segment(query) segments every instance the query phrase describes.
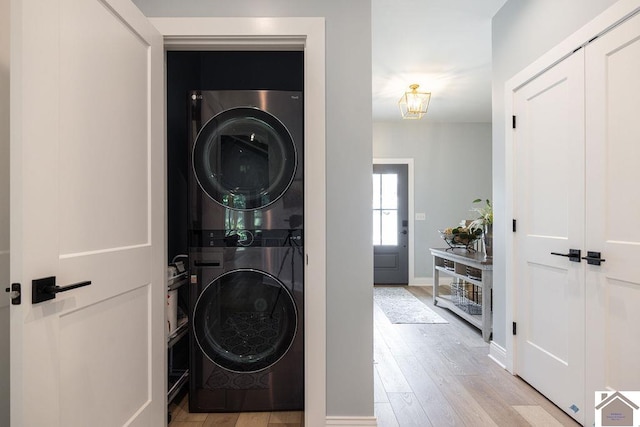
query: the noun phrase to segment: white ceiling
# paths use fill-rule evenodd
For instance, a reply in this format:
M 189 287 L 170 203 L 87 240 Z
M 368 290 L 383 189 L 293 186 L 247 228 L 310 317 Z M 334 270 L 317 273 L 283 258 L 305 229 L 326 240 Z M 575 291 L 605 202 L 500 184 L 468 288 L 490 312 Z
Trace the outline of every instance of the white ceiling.
M 401 120 L 397 102 L 409 85 L 415 83 L 420 85 L 420 90 L 432 92 L 428 113 L 422 120 L 440 122 L 491 122 L 491 19 L 507 0 L 372 0 L 372 56 L 373 78 L 373 121 Z

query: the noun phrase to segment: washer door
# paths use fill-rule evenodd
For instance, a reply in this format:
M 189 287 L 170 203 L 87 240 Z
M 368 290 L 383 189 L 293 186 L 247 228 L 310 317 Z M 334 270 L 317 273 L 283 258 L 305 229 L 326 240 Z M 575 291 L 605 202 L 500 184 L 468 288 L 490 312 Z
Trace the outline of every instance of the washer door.
M 192 159 L 194 172 L 200 187 L 213 200 L 225 207 L 238 210 L 250 210 L 263 208 L 274 202 L 284 194 L 294 179 L 297 165 L 296 148 L 291 135 L 285 126 L 274 116 L 260 109 L 251 107 L 240 107 L 223 111 L 215 116 L 205 124 L 198 134 L 193 148 Z
M 265 272 L 249 269 L 239 269 L 223 274 L 208 285 L 196 302 L 193 317 L 193 324 L 196 340 L 201 350 L 212 362 L 225 369 L 235 372 L 256 372 L 267 368 L 275 363 L 287 353 L 295 338 L 297 327 L 297 311 L 292 295 L 282 282 Z

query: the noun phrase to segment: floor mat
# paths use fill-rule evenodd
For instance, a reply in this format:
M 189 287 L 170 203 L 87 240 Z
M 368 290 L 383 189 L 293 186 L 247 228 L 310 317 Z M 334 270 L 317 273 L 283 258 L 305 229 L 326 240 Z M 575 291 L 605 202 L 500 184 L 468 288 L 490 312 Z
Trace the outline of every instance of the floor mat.
M 447 321 L 419 300 L 407 290 L 401 287 L 374 287 L 374 300 L 392 323 L 397 324 L 415 324 L 448 323 Z

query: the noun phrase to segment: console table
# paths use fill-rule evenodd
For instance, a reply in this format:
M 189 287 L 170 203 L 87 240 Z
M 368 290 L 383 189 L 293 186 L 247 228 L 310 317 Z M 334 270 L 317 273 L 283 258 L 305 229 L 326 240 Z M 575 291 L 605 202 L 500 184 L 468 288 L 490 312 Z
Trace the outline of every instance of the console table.
M 492 260 L 485 260 L 482 252 L 473 252 L 458 248 L 452 249 L 430 248 L 434 266 L 433 275 L 434 280 L 433 293 L 433 301 L 435 305 L 449 309 L 482 331 L 482 335 L 485 342 L 490 342 L 492 330 Z M 440 284 L 440 274 L 454 278 L 451 284 Z

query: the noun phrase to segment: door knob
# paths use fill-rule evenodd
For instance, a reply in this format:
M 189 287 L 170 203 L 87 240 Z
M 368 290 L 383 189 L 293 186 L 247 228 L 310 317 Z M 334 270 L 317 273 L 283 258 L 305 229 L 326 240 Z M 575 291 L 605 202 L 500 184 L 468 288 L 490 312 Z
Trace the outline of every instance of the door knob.
M 601 258 L 601 253 L 599 252 L 594 252 L 588 251 L 587 255 L 586 257 L 582 257 L 582 259 L 586 260 L 589 265 L 601 265 L 601 263 L 606 261 L 607 260 Z
M 65 286 L 56 286 L 56 276 L 46 277 L 47 278 L 37 279 L 32 281 L 32 303 L 34 304 L 46 301 L 52 299 L 54 299 L 57 293 L 71 290 L 89 285 L 93 282 L 89 281 L 84 281 Z
M 551 255 L 561 256 L 565 257 L 568 257 L 571 262 L 581 262 L 581 250 L 579 249 L 570 249 L 568 254 L 564 254 L 555 252 L 551 252 Z

